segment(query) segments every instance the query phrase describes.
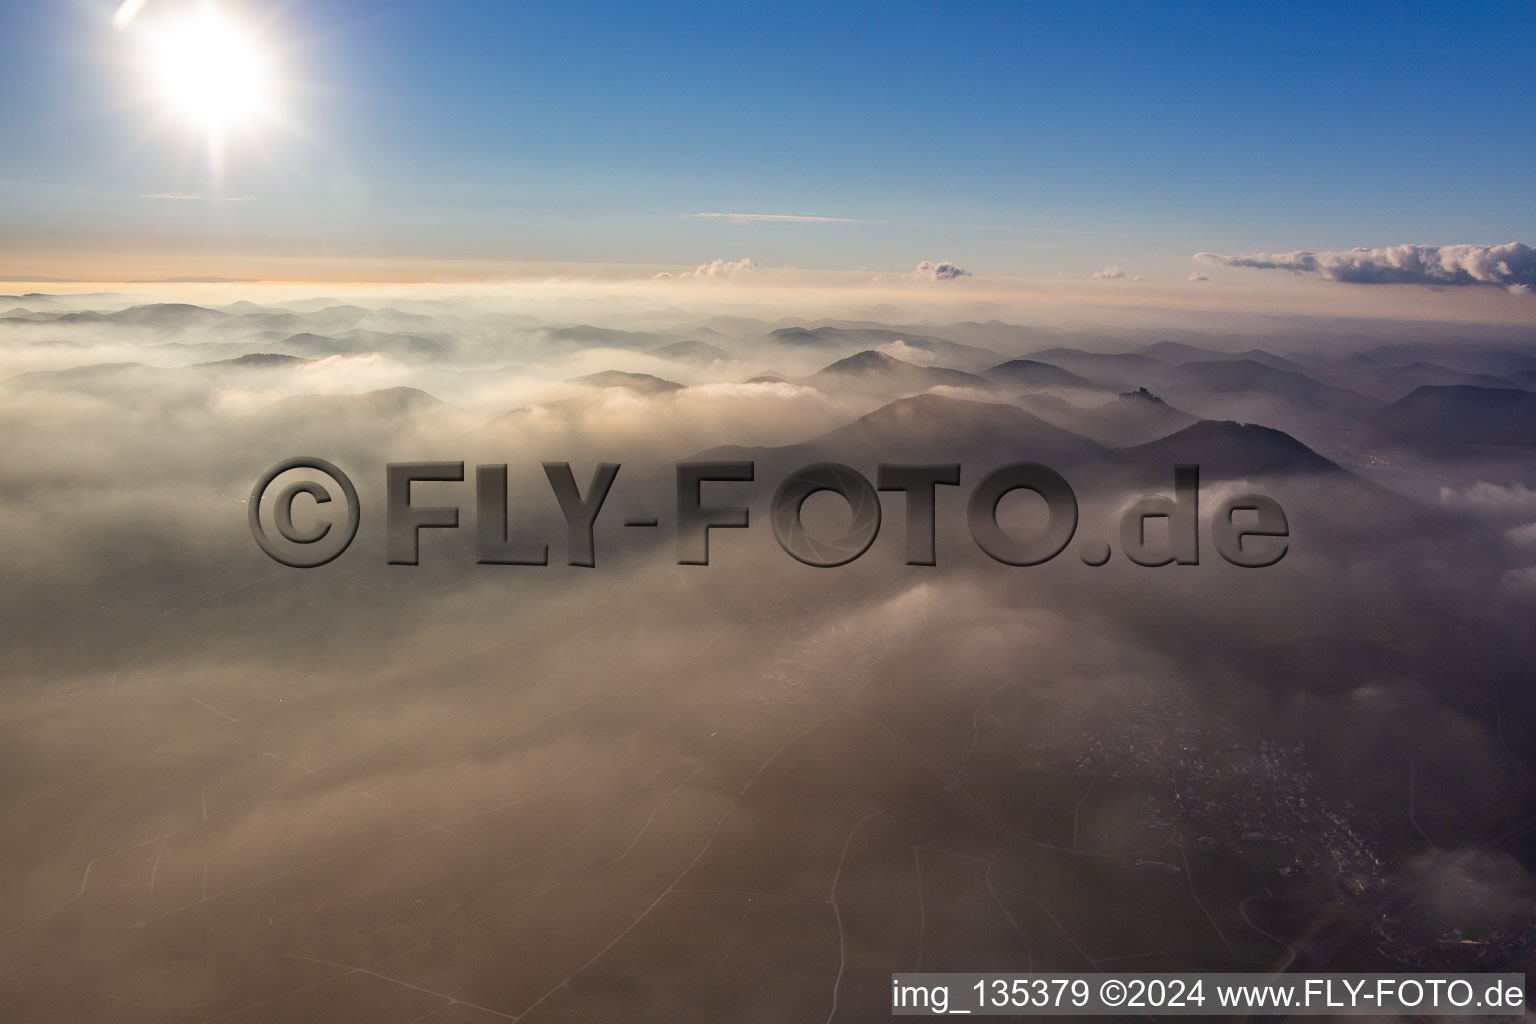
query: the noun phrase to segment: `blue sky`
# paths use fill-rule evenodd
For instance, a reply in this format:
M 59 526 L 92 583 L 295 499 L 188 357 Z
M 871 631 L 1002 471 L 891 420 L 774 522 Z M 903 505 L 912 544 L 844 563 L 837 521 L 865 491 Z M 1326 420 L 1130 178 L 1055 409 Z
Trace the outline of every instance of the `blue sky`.
M 1530 179 L 1536 148 L 1529 98 L 1536 53 L 1536 5 L 1213 4 L 1209 5 L 745 5 L 289 2 L 228 4 L 282 53 L 284 122 L 230 140 L 222 178 L 212 181 L 201 142 L 143 98 L 129 33 L 111 30 L 113 2 L 7 3 L 0 82 L 9 101 L 0 112 L 0 273 L 182 256 L 216 273 L 245 259 L 321 255 L 346 260 L 560 260 L 681 265 L 746 254 L 771 265 L 908 269 L 920 259 L 946 258 L 988 274 L 1081 276 L 1110 262 L 1161 274 L 1188 273 L 1194 251 L 1278 251 L 1419 243 L 1531 241 L 1536 234 Z M 736 223 L 685 216 L 703 212 L 811 215 L 869 223 Z M 168 16 L 187 0 L 150 0 L 140 18 Z M 241 196 L 240 202 L 142 198 L 174 194 Z

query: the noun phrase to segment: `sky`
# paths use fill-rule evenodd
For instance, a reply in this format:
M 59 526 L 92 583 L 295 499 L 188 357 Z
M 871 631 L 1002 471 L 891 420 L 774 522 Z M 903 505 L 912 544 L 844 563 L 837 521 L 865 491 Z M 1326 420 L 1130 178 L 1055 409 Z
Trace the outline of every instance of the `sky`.
M 1528 170 L 1536 161 L 1529 97 L 1536 52 L 1536 5 L 1219 4 L 725 5 L 227 1 L 218 7 L 261 45 L 273 85 L 269 115 L 228 129 L 214 162 L 203 125 L 171 116 L 143 40 L 191 11 L 197 0 L 149 0 L 125 28 L 113 28 L 113 0 L 4 1 L 7 30 L 0 42 L 0 136 L 0 276 L 133 280 L 163 276 L 327 276 L 478 274 L 517 264 L 628 265 L 667 270 L 751 257 L 759 266 L 906 273 L 923 261 L 950 261 L 977 277 L 1192 285 L 1191 275 L 1249 280 L 1276 275 L 1193 261 L 1195 253 L 1243 254 L 1536 241 Z

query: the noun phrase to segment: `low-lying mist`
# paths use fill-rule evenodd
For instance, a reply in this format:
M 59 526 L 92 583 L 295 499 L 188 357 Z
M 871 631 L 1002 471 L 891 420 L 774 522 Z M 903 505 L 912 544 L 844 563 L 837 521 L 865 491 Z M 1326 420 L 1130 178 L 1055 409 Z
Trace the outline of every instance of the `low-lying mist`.
M 1531 812 L 1536 524 L 1536 344 L 1501 331 L 1396 349 L 1353 324 L 1246 332 L 1063 328 L 693 315 L 682 309 L 558 320 L 470 301 L 196 305 L 17 296 L 0 320 L 0 631 L 0 991 L 16 1020 L 863 1020 L 886 1013 L 891 971 L 1528 969 L 1536 939 Z M 879 537 L 859 559 L 834 569 L 799 564 L 774 541 L 768 504 L 788 473 L 815 461 L 842 461 L 874 481 L 877 463 L 961 463 L 961 485 L 936 489 L 936 566 L 906 565 L 904 496 L 885 493 Z M 268 466 L 300 454 L 333 461 L 358 484 L 362 525 L 352 546 L 327 566 L 291 569 L 263 555 L 246 525 L 251 486 Z M 1081 507 L 1075 540 L 1046 565 L 1010 567 L 984 555 L 966 527 L 966 498 L 986 472 L 1009 461 L 1042 461 L 1071 481 Z M 1120 552 L 1120 512 L 1139 495 L 1171 493 L 1177 463 L 1201 465 L 1199 565 L 1138 566 Z M 754 461 L 753 482 L 707 484 L 706 504 L 750 506 L 750 527 L 710 531 L 708 567 L 677 564 L 675 463 L 697 459 Z M 385 465 L 462 460 L 465 481 L 416 484 L 413 504 L 459 506 L 459 528 L 422 530 L 418 566 L 385 564 Z M 1212 546 L 1210 516 L 1228 495 L 1270 495 L 1290 522 L 1286 557 L 1262 570 L 1232 566 Z M 474 466 L 508 465 L 510 533 L 549 546 L 547 566 L 477 564 Z M 540 464 L 565 461 L 584 490 L 598 461 L 623 464 L 595 527 L 596 567 L 568 566 L 565 520 Z M 1102 568 L 1085 564 L 1079 548 L 1100 537 L 1117 549 Z M 1031 530 L 1039 509 L 1000 506 L 1008 529 Z M 294 505 L 301 527 L 335 511 Z M 656 529 L 625 528 L 625 516 L 656 516 Z

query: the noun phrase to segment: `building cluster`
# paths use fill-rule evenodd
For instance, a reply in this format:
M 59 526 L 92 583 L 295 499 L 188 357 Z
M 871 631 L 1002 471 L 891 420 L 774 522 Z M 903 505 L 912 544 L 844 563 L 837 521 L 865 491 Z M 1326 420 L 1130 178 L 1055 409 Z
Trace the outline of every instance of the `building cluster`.
M 1374 915 L 1369 929 L 1380 957 L 1407 968 L 1446 970 L 1498 970 L 1536 952 L 1536 908 L 1525 927 L 1505 927 L 1478 934 L 1460 930 L 1437 931 L 1411 901 L 1399 914 L 1372 912 L 1372 903 L 1401 878 L 1401 866 L 1382 849 L 1384 831 L 1376 818 L 1348 800 L 1336 805 L 1319 793 L 1307 763 L 1305 744 L 1252 737 L 1233 727 L 1213 723 L 1191 699 L 1169 686 L 1158 686 L 1124 705 L 1124 711 L 1108 722 L 1083 729 L 1073 763 L 1078 773 L 1139 783 L 1145 795 L 1142 827 L 1178 831 L 1185 849 L 1226 850 L 1284 879 L 1325 882 L 1334 899 Z M 1141 857 L 1134 862 L 1138 869 L 1179 872 L 1179 865 L 1161 858 Z

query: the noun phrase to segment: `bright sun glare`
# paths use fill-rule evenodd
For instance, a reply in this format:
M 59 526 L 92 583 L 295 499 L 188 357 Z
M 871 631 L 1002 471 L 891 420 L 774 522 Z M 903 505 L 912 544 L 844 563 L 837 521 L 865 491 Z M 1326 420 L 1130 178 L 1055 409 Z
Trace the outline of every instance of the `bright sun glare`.
M 216 134 L 235 126 L 249 123 L 271 113 L 273 85 L 270 65 L 257 37 L 206 2 L 179 19 L 155 27 L 146 37 L 148 68 L 160 97 L 172 112 Z

